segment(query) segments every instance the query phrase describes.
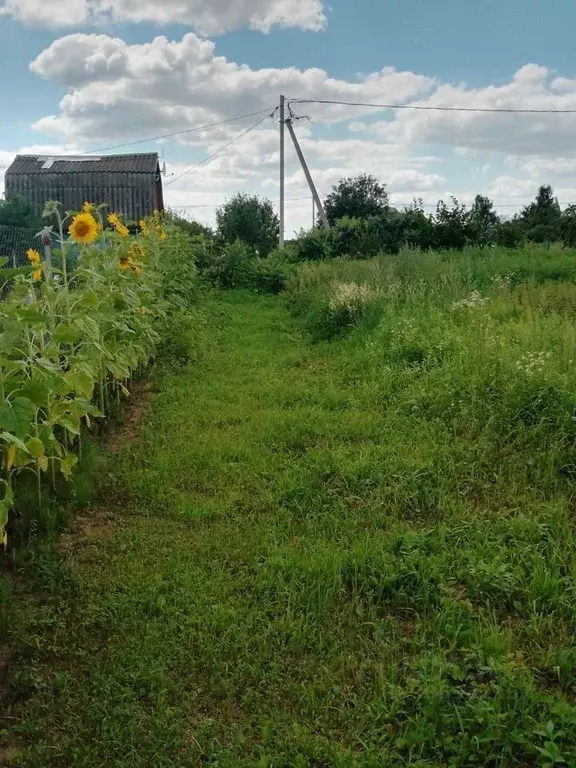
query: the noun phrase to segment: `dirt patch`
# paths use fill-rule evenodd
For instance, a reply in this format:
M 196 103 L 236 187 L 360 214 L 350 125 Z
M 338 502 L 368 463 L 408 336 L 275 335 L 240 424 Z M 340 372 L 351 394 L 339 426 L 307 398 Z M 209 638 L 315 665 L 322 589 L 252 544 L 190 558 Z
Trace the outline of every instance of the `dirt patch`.
M 74 513 L 67 531 L 60 536 L 57 545 L 58 552 L 63 555 L 68 554 L 80 544 L 85 545 L 94 543 L 106 537 L 115 515 L 113 507 L 93 507 L 88 510 L 78 511 Z
M 143 417 L 151 398 L 154 388 L 154 381 L 135 381 L 131 387 L 131 396 L 126 402 L 121 426 L 115 425 L 104 435 L 103 442 L 106 451 L 111 454 L 119 453 L 124 447 L 132 442 L 138 437 Z

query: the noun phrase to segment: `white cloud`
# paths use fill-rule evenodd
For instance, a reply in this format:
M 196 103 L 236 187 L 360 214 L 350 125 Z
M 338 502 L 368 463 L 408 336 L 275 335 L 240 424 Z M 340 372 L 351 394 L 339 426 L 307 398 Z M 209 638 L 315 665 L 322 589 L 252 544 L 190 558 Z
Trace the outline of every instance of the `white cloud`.
M 487 194 L 501 201 L 510 202 L 525 201 L 535 197 L 538 191 L 540 185 L 538 181 L 534 179 L 520 179 L 504 175 L 495 178 L 488 187 Z
M 179 41 L 170 41 L 161 36 L 144 45 L 127 45 L 124 41 L 104 35 L 75 34 L 57 40 L 31 63 L 31 71 L 68 89 L 60 104 L 61 114 L 44 118 L 35 125 L 38 129 L 62 139 L 119 139 L 180 129 L 184 126 L 212 121 L 275 106 L 281 91 L 304 98 L 376 100 L 386 97 L 401 101 L 413 98 L 430 89 L 434 80 L 411 72 L 400 72 L 390 67 L 371 74 L 356 82 L 333 79 L 322 69 L 271 68 L 253 69 L 216 55 L 214 44 L 189 33 Z M 349 118 L 349 111 L 342 106 L 323 109 L 324 121 Z
M 116 22 L 151 22 L 159 24 L 180 23 L 191 27 L 203 35 L 215 35 L 247 26 L 268 33 L 273 26 L 292 27 L 315 31 L 322 30 L 326 21 L 322 0 L 127 0 L 12 0 L 0 0 L 0 15 L 9 16 L 31 26 L 46 26 L 52 28 L 74 27 L 111 21 Z
M 526 157 L 510 156 L 507 160 L 507 164 L 511 167 L 519 169 L 529 174 L 534 175 L 540 178 L 555 176 L 572 176 L 576 174 L 576 157 Z
M 47 2 L 47 0 L 0 0 L 0 16 L 8 16 L 16 19 L 27 25 L 55 28 L 72 27 L 83 24 L 87 21 L 87 0 L 56 0 L 56 2 Z
M 376 133 L 389 141 L 404 143 L 429 143 L 449 146 L 461 154 L 469 151 L 492 152 L 521 155 L 575 154 L 576 150 L 573 136 L 574 114 L 527 114 L 421 111 L 398 111 L 393 120 L 363 127 Z M 517 71 L 509 82 L 499 86 L 490 85 L 482 88 L 468 88 L 465 84 L 440 86 L 427 98 L 417 102 L 420 106 L 498 109 L 576 110 L 576 79 L 553 78 L 549 69 L 533 64 L 527 64 Z

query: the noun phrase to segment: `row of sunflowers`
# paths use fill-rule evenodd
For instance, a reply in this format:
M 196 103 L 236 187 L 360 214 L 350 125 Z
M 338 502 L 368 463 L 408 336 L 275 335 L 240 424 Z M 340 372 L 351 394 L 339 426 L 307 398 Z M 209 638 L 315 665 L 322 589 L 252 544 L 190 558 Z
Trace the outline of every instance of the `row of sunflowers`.
M 158 324 L 170 311 L 170 299 L 162 287 L 172 262 L 170 257 L 180 246 L 177 232 L 166 232 L 159 214 L 141 222 L 138 235 L 132 236 L 120 217 L 113 213 L 104 218 L 103 208 L 87 203 L 77 215 L 62 215 L 58 203 L 48 203 L 43 214 L 58 223 L 40 233 L 43 247 L 28 252 L 30 270 L 16 277 L 5 300 L 0 305 L 0 522 L 0 548 L 8 546 L 7 520 L 14 503 L 15 484 L 21 475 L 34 473 L 39 507 L 47 486 L 56 483 L 59 475 L 70 479 L 82 450 L 82 437 L 93 419 L 100 420 L 108 414 L 112 404 L 128 392 L 129 382 L 135 371 L 147 365 L 159 341 Z M 66 265 L 71 248 L 78 254 L 72 274 Z

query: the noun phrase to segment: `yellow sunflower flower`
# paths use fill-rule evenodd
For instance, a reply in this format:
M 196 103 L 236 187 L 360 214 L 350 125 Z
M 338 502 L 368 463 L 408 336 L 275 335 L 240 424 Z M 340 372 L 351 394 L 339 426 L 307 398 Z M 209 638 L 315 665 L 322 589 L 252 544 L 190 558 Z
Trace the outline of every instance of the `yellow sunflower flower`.
M 167 239 L 167 235 L 165 231 L 161 230 L 160 229 L 159 236 L 159 237 L 161 241 L 165 241 Z
M 69 236 L 81 244 L 88 245 L 93 243 L 97 240 L 99 232 L 99 227 L 97 222 L 90 213 L 81 213 L 74 217 L 71 225 L 69 229 Z
M 33 279 L 34 281 L 38 281 L 42 279 L 43 275 L 43 268 L 41 265 L 34 270 L 33 275 Z
M 124 255 L 120 256 L 118 265 L 120 269 L 120 270 L 125 271 L 131 269 L 132 265 L 131 259 L 127 255 Z
M 142 219 L 139 223 L 140 228 L 144 236 L 149 236 L 150 234 L 150 230 L 146 221 Z
M 130 267 L 131 270 L 134 274 L 139 275 L 140 275 L 142 271 L 141 267 L 135 264 L 132 264 Z
M 116 213 L 111 213 L 108 217 L 108 221 L 110 224 L 116 231 L 119 234 L 123 237 L 127 237 L 129 234 L 129 230 L 120 220 Z
M 82 211 L 83 213 L 94 214 L 95 210 L 95 206 L 94 204 L 89 202 L 85 202 L 83 206 Z
M 27 257 L 30 262 L 32 265 L 36 265 L 40 263 L 41 258 L 40 254 L 37 250 L 31 249 L 30 248 L 27 252 Z

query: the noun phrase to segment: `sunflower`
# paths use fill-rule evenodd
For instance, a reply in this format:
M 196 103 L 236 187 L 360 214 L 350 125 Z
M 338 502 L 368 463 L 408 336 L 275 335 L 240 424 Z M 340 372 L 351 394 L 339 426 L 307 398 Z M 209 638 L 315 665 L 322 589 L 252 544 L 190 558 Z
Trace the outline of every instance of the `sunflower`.
M 159 233 L 159 237 L 161 241 L 165 241 L 167 239 L 167 235 L 165 231 L 164 230 L 160 230 Z
M 37 250 L 31 249 L 30 248 L 27 252 L 27 257 L 30 262 L 32 265 L 36 265 L 40 263 L 41 258 L 40 254 Z
M 42 279 L 43 275 L 43 268 L 41 265 L 34 270 L 33 275 L 33 279 L 34 281 L 38 281 Z
M 119 234 L 123 237 L 127 237 L 129 234 L 129 230 L 120 220 L 116 213 L 111 213 L 108 217 L 108 221 L 110 224 L 116 231 Z
M 142 271 L 141 267 L 136 264 L 132 264 L 130 267 L 131 270 L 134 274 L 139 275 L 140 275 Z
M 81 213 L 74 217 L 69 230 L 70 237 L 75 240 L 80 244 L 89 245 L 96 241 L 98 237 L 99 229 L 98 223 L 90 213 Z
M 141 245 L 137 243 L 133 243 L 130 248 L 130 253 L 134 259 L 140 259 L 144 257 L 144 250 Z
M 89 202 L 85 202 L 82 209 L 82 212 L 85 213 L 93 215 L 95 211 L 95 206 L 94 204 Z
M 122 255 L 119 259 L 119 263 L 118 265 L 121 271 L 126 271 L 132 268 L 132 263 L 130 257 L 126 255 Z
M 149 236 L 150 234 L 150 230 L 146 221 L 142 219 L 139 223 L 140 228 L 144 236 Z

